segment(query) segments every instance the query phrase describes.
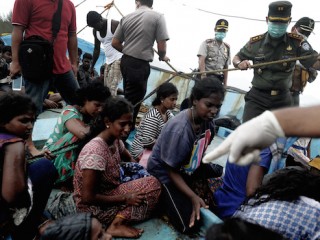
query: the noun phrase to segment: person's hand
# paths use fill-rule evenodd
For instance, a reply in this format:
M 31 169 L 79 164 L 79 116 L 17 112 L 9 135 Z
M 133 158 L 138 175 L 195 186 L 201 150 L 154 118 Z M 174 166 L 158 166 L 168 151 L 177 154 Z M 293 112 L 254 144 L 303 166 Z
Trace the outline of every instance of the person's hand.
M 77 64 L 71 64 L 72 70 L 74 74 L 75 78 L 77 78 L 78 67 Z
M 50 160 L 52 160 L 56 157 L 49 149 L 45 148 L 40 151 L 40 155 L 44 155 L 44 157 Z
M 10 64 L 10 77 L 13 78 L 17 75 L 20 74 L 21 70 L 21 66 L 20 66 L 19 62 L 15 61 L 12 61 Z
M 190 219 L 189 226 L 190 228 L 194 226 L 195 220 L 200 220 L 200 208 L 208 208 L 208 207 L 203 200 L 199 196 L 195 195 L 191 198 L 191 200 L 193 208 L 192 213 Z
M 169 57 L 165 56 L 163 58 L 159 57 L 159 60 L 162 61 L 169 62 L 170 61 Z
M 246 70 L 251 67 L 251 64 L 249 60 L 244 60 L 240 62 L 237 67 L 241 70 Z
M 146 198 L 146 194 L 142 192 L 132 192 L 125 195 L 125 204 L 127 205 L 131 205 L 138 206 L 144 202 Z
M 275 142 L 278 137 L 284 137 L 284 133 L 278 121 L 272 112 L 266 110 L 264 113 L 257 117 L 241 125 L 224 140 L 219 146 L 209 153 L 205 155 L 202 161 L 205 163 L 211 162 L 215 159 L 229 152 L 230 152 L 229 158 L 229 162 L 238 164 L 239 165 L 246 165 L 250 163 L 259 159 L 260 150 L 271 145 L 271 144 Z
M 51 109 L 54 109 L 59 107 L 59 104 L 55 102 L 48 99 L 45 99 L 44 102 L 44 106 Z

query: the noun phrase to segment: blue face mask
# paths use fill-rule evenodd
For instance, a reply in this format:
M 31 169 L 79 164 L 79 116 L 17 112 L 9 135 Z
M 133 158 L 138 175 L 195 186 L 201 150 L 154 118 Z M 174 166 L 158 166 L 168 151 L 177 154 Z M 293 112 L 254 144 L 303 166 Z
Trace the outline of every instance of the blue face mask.
M 287 23 L 280 23 L 268 22 L 268 33 L 269 33 L 271 37 L 275 38 L 279 38 L 283 36 L 286 33 L 288 25 Z
M 215 39 L 219 41 L 222 41 L 226 36 L 226 32 L 215 32 Z

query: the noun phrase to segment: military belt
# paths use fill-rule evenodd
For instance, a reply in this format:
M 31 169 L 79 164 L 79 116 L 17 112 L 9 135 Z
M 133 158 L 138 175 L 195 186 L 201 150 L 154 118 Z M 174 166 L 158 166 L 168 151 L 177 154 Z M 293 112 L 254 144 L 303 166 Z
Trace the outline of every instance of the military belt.
M 267 90 L 254 87 L 252 88 L 260 92 L 273 96 L 275 96 L 286 93 L 289 91 L 287 90 Z

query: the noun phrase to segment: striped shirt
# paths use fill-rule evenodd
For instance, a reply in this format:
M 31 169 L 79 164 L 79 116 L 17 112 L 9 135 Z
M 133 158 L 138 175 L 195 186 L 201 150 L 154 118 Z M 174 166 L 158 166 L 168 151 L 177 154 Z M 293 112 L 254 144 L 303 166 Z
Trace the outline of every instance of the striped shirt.
M 152 107 L 153 108 L 150 108 L 141 122 L 138 128 L 131 147 L 130 150 L 131 154 L 135 160 L 136 159 L 137 159 L 143 151 L 144 150 L 144 146 L 148 146 L 149 145 L 154 144 L 160 133 L 165 123 L 161 115 L 161 114 L 156 108 Z M 166 112 L 167 118 L 168 120 L 172 118 L 173 114 L 168 110 Z

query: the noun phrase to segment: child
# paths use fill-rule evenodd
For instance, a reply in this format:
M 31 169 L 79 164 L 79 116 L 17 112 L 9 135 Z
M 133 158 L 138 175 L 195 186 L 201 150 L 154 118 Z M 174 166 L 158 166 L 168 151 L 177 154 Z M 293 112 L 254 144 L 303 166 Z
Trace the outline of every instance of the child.
M 55 179 L 57 175 L 57 173 L 52 163 L 48 160 L 43 158 L 31 164 L 27 164 L 25 156 L 25 141 L 31 133 L 35 119 L 36 106 L 29 97 L 15 93 L 5 93 L 0 96 L 0 187 L 1 191 L 0 200 L 0 238 L 10 234 L 16 239 L 32 239 L 37 232 L 37 227 L 40 222 L 40 218 L 45 207 Z

